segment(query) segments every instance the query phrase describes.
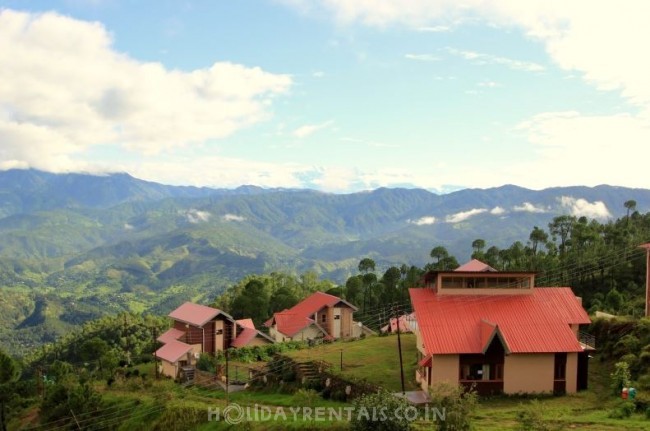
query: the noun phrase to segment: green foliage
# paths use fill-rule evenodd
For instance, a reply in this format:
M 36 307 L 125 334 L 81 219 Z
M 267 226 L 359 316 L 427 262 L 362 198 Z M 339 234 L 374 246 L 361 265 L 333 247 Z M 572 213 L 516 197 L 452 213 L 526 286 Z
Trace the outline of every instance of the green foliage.
M 4 385 L 12 383 L 18 380 L 20 373 L 20 368 L 16 362 L 8 355 L 1 350 L 0 351 L 0 389 Z
M 610 411 L 608 417 L 615 419 L 622 419 L 629 418 L 635 410 L 635 404 L 630 401 L 620 402 L 620 405 Z
M 564 424 L 558 422 L 554 422 L 552 418 L 548 418 L 549 414 L 546 410 L 545 405 L 538 400 L 531 400 L 529 403 L 521 405 L 521 408 L 517 411 L 516 416 L 519 431 L 558 431 L 565 428 Z
M 75 420 L 70 415 L 79 415 L 86 414 L 99 409 L 101 402 L 101 397 L 99 393 L 94 390 L 91 384 L 87 382 L 81 383 L 73 376 L 69 376 L 63 381 L 47 387 L 46 391 L 46 395 L 42 402 L 40 407 L 41 415 L 41 422 L 46 423 L 51 422 L 56 420 L 60 421 L 60 425 L 68 424 L 73 425 Z
M 478 401 L 477 394 L 473 391 L 465 391 L 461 386 L 442 383 L 435 385 L 431 388 L 429 394 L 431 398 L 431 405 L 435 406 L 445 413 L 445 419 L 436 421 L 437 429 L 444 430 L 466 431 L 471 429 L 472 420 L 472 416 L 477 407 Z
M 631 380 L 631 374 L 629 368 L 629 364 L 626 362 L 617 362 L 614 366 L 614 371 L 610 374 L 611 382 L 611 387 L 614 395 L 620 396 L 621 392 L 623 388 L 629 388 Z
M 355 410 L 350 424 L 353 431 L 398 431 L 411 429 L 411 424 L 405 417 L 404 412 L 409 408 L 409 404 L 402 398 L 398 398 L 388 391 L 383 390 L 376 393 L 363 395 L 354 401 Z

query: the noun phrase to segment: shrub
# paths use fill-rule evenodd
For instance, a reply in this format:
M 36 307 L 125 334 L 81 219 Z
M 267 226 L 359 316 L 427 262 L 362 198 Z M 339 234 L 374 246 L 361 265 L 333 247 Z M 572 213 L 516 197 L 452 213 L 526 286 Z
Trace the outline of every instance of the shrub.
M 650 408 L 650 395 L 646 392 L 639 392 L 633 401 L 636 407 L 636 410 L 640 412 L 644 412 L 647 408 Z
M 463 431 L 471 429 L 471 417 L 477 406 L 477 394 L 473 391 L 466 391 L 461 387 L 457 385 L 443 384 L 439 384 L 432 387 L 430 391 L 431 404 L 445 413 L 445 419 L 436 422 L 439 430 L 450 430 Z
M 363 395 L 355 400 L 354 405 L 355 409 L 350 424 L 353 431 L 368 431 L 387 430 L 396 431 L 409 430 L 411 427 L 410 423 L 400 412 L 404 412 L 409 406 L 406 400 L 397 397 L 384 389 L 376 393 Z
M 611 387 L 613 391 L 614 395 L 619 396 L 623 388 L 630 386 L 631 376 L 628 363 L 626 362 L 617 362 L 614 367 L 614 371 L 610 374 L 611 380 Z
M 553 431 L 560 430 L 564 428 L 563 424 L 553 423 L 546 417 L 543 404 L 536 400 L 531 400 L 528 404 L 522 405 L 522 409 L 516 412 L 516 419 L 518 423 L 518 430 L 523 431 Z
M 635 410 L 635 404 L 630 401 L 625 401 L 617 407 L 610 411 L 608 417 L 616 419 L 620 419 L 629 418 Z

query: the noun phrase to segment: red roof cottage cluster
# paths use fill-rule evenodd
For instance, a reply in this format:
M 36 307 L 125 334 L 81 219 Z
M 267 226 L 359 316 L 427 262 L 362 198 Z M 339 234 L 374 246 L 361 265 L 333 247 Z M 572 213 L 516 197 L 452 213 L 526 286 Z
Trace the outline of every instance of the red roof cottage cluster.
M 193 367 L 201 354 L 206 353 L 214 354 L 225 349 L 268 344 L 274 342 L 269 336 L 256 329 L 251 319 L 234 320 L 229 314 L 218 309 L 202 305 L 186 302 L 168 315 L 174 320 L 173 326 L 156 339 L 164 345 L 155 352 L 156 358 L 161 360 L 161 369 L 163 374 L 175 378 L 184 367 Z

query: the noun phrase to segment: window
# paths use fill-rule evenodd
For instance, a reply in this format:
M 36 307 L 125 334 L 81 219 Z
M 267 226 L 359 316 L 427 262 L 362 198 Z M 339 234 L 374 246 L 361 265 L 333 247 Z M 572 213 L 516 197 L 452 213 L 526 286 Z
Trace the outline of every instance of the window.
M 473 364 L 469 365 L 464 365 L 461 371 L 461 380 L 483 380 L 484 368 L 483 364 Z
M 322 314 L 321 317 L 321 322 L 324 323 L 326 322 L 327 318 L 326 314 Z
M 216 335 L 221 335 L 223 334 L 223 330 L 221 329 L 217 329 L 216 331 Z
M 340 315 L 335 315 L 334 318 L 336 320 L 340 320 Z

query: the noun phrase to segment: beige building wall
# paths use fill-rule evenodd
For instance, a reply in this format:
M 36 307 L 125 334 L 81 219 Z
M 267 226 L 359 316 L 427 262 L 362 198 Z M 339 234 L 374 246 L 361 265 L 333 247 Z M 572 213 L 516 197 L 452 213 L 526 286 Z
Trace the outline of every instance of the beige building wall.
M 452 384 L 457 384 L 459 379 L 459 355 L 432 355 L 431 378 L 431 385 L 444 382 Z
M 540 354 L 511 354 L 505 356 L 504 367 L 504 393 L 508 394 L 527 393 L 552 393 L 554 381 L 554 365 L 555 357 L 554 353 L 544 353 Z
M 423 344 L 421 335 L 419 330 L 415 330 L 417 331 L 414 331 L 416 336 L 416 347 L 419 352 L 424 356 L 426 355 Z
M 281 342 L 285 341 L 285 338 L 288 338 L 278 331 L 277 330 L 276 325 L 273 325 L 273 326 L 269 328 L 269 336 L 275 340 L 277 342 Z
M 343 338 L 352 337 L 354 336 L 353 331 L 353 324 L 354 326 L 353 317 L 353 313 L 351 309 L 345 308 L 341 308 L 341 335 Z
M 214 325 L 215 338 L 214 340 L 215 352 L 224 350 L 223 349 L 224 337 L 223 330 L 224 332 L 224 322 L 221 320 L 215 320 Z M 223 333 L 219 334 L 220 330 Z
M 174 378 L 176 378 L 177 374 L 177 370 L 176 365 L 169 362 L 165 360 L 161 360 L 160 371 L 163 375 L 168 376 Z
M 323 332 L 317 328 L 314 324 L 310 324 L 310 325 L 299 332 L 291 338 L 294 341 L 305 341 L 316 338 L 324 336 Z
M 246 347 L 263 346 L 271 343 L 270 341 L 258 335 L 250 341 L 249 342 L 246 346 Z
M 566 393 L 577 393 L 577 380 L 578 358 L 578 353 L 572 352 L 567 353 L 566 371 Z

